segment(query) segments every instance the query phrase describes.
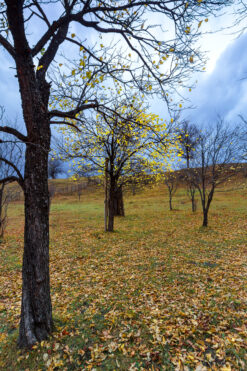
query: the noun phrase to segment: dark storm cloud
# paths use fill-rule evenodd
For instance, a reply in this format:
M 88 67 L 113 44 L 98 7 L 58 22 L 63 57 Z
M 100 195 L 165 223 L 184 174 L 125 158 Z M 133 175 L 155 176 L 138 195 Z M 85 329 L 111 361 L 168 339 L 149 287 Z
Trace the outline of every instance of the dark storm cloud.
M 200 75 L 196 89 L 191 94 L 191 101 L 194 106 L 196 106 L 196 109 L 189 112 L 187 112 L 192 120 L 201 123 L 214 121 L 217 117 L 219 115 L 229 121 L 238 120 L 238 115 L 242 114 L 247 117 L 247 32 L 228 46 L 216 63 L 214 70 L 210 74 Z

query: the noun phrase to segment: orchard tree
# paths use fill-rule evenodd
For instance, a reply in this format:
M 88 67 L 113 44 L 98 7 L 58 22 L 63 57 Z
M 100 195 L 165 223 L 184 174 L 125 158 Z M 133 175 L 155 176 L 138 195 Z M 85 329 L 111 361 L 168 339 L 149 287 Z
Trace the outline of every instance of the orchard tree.
M 181 149 L 181 158 L 185 160 L 187 169 L 191 168 L 190 167 L 190 161 L 193 160 L 194 156 L 195 149 L 198 141 L 199 131 L 196 125 L 189 123 L 189 121 L 185 120 L 180 124 L 178 129 L 176 130 L 177 132 L 177 136 Z
M 213 199 L 215 189 L 221 185 L 229 181 L 239 171 L 241 167 L 239 164 L 239 127 L 229 126 L 220 118 L 215 125 L 201 130 L 199 136 L 195 154 L 193 161 L 193 168 L 190 169 L 190 181 L 198 191 L 200 195 L 203 213 L 203 227 L 208 227 L 208 212 Z
M 164 178 L 164 182 L 166 185 L 168 190 L 169 200 L 169 208 L 171 212 L 173 210 L 172 203 L 173 196 L 174 196 L 177 190 L 178 184 L 178 176 L 176 172 L 172 171 L 169 171 L 165 173 Z
M 186 170 L 183 171 L 184 178 L 187 188 L 187 193 L 191 201 L 192 208 L 192 212 L 196 212 L 196 201 L 195 197 L 196 189 L 192 180 L 190 165 L 191 161 L 195 158 L 195 151 L 198 144 L 199 136 L 199 130 L 196 125 L 191 123 L 187 120 L 182 122 L 177 130 L 177 136 L 180 146 L 181 152 L 181 158 L 186 161 Z
M 150 172 L 163 160 L 159 153 L 162 150 L 168 157 L 173 149 L 174 144 L 166 125 L 157 115 L 148 113 L 144 106 L 135 97 L 120 99 L 115 95 L 115 103 L 109 112 L 109 109 L 102 110 L 95 115 L 88 117 L 81 118 L 81 124 L 76 127 L 66 127 L 62 129 L 63 133 L 66 138 L 64 145 L 64 158 L 73 160 L 73 169 L 75 173 L 85 172 L 88 168 L 88 173 L 92 172 L 102 176 L 105 183 L 105 227 L 106 231 L 113 231 L 114 227 L 114 216 L 117 214 L 124 215 L 122 195 L 122 188 L 124 184 L 133 174 L 133 169 L 135 169 L 135 163 L 145 162 L 146 169 Z
M 23 185 L 25 201 L 25 222 L 23 267 L 22 271 L 23 282 L 20 329 L 18 343 L 20 347 L 30 347 L 36 342 L 47 338 L 53 327 L 49 271 L 49 202 L 48 179 L 48 157 L 50 149 L 51 123 L 73 119 L 84 110 L 92 109 L 98 105 L 97 96 L 90 100 L 82 94 L 75 105 L 69 103 L 70 95 L 67 96 L 68 102 L 61 101 L 52 95 L 52 86 L 48 75 L 53 65 L 52 75 L 57 68 L 64 69 L 64 74 L 68 74 L 63 55 L 74 55 L 85 52 L 81 59 L 81 68 L 85 79 L 91 80 L 91 71 L 84 75 L 84 59 L 89 57 L 103 69 L 103 73 L 118 77 L 118 72 L 124 70 L 122 81 L 130 84 L 145 92 L 159 92 L 169 102 L 169 90 L 174 90 L 177 83 L 188 77 L 190 72 L 200 69 L 201 63 L 199 52 L 195 47 L 202 23 L 212 13 L 231 3 L 231 0 L 180 1 L 160 0 L 122 0 L 118 1 L 106 0 L 5 0 L 0 3 L 1 24 L 0 29 L 0 45 L 9 55 L 18 81 L 25 129 L 23 132 L 3 123 L 0 127 L 0 131 L 8 133 L 26 146 L 24 176 L 17 175 L 19 183 Z M 100 53 L 104 48 L 102 35 L 114 36 L 114 42 L 122 40 L 119 46 L 122 52 Z M 167 35 L 154 28 L 153 14 L 162 15 L 163 21 L 169 28 Z M 128 49 L 129 63 L 111 64 L 126 56 L 123 52 L 124 48 Z M 94 48 L 92 39 L 97 40 Z M 74 76 L 76 70 L 69 73 Z
M 192 212 L 196 212 L 197 206 L 197 201 L 195 197 L 196 195 L 196 188 L 193 179 L 193 174 L 194 170 L 192 169 L 186 169 L 184 173 L 183 174 L 183 178 L 186 184 L 187 190 L 187 194 L 191 202 L 192 210 Z
M 63 162 L 58 158 L 50 157 L 48 161 L 48 176 L 53 179 L 56 179 L 59 174 L 63 173 Z

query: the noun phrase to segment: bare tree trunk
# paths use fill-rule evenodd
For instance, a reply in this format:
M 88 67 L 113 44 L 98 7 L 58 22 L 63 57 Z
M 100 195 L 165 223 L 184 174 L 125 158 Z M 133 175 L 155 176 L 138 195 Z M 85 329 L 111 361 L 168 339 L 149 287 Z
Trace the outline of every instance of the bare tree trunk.
M 105 162 L 105 177 L 104 182 L 105 192 L 104 209 L 104 217 L 105 233 L 108 229 L 108 201 L 108 167 L 109 159 L 106 159 Z
M 111 177 L 110 179 L 110 183 L 108 201 L 108 222 L 107 231 L 112 232 L 113 232 L 114 228 L 114 208 L 115 190 L 115 181 L 114 177 Z
M 3 198 L 4 188 L 5 184 L 3 184 L 5 183 L 1 184 L 0 191 L 0 238 L 2 238 L 4 233 L 4 224 L 3 207 Z
M 208 211 L 209 210 L 205 209 L 203 211 L 203 227 L 207 227 L 208 225 Z
M 169 194 L 169 208 L 171 212 L 173 210 L 172 205 L 172 195 L 170 191 Z
M 196 212 L 196 201 L 194 197 L 194 194 L 191 200 L 192 202 L 192 212 Z
M 124 209 L 123 195 L 122 186 L 119 187 L 118 186 L 115 192 L 114 199 L 114 215 L 117 216 L 125 216 Z
M 53 327 L 52 314 L 52 309 L 50 293 L 49 264 L 49 207 L 48 172 L 48 151 L 37 145 L 27 145 L 26 156 L 24 188 L 25 202 L 25 220 L 24 247 L 22 276 L 23 282 L 21 316 L 20 327 L 18 343 L 19 347 L 30 347 L 36 342 L 46 339 L 51 332 Z
M 135 196 L 136 194 L 136 186 L 133 182 L 131 189 L 132 189 L 132 195 Z
M 195 212 L 196 210 L 196 204 L 195 193 L 195 189 L 193 188 L 191 189 L 190 190 L 191 199 L 192 207 L 192 212 Z

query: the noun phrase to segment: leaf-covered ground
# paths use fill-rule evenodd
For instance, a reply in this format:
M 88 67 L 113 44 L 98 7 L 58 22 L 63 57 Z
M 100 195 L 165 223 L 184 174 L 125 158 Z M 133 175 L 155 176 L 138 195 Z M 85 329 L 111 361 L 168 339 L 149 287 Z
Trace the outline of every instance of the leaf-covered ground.
M 16 347 L 17 331 L 20 312 L 21 286 L 21 259 L 23 243 L 23 207 L 21 203 L 10 205 L 9 224 L 5 239 L 0 248 L 0 370 L 187 370 L 247 370 L 247 245 L 246 241 L 247 221 L 247 198 L 246 191 L 217 192 L 209 218 L 210 227 L 206 229 L 200 227 L 202 220 L 200 209 L 193 215 L 184 191 L 180 189 L 175 201 L 176 210 L 172 212 L 167 211 L 167 195 L 161 187 L 134 196 L 126 196 L 126 218 L 116 218 L 116 233 L 103 233 L 103 201 L 100 193 L 85 194 L 79 203 L 74 196 L 54 200 L 51 212 L 51 278 L 53 309 L 56 329 L 52 337 L 31 351 L 18 351 Z

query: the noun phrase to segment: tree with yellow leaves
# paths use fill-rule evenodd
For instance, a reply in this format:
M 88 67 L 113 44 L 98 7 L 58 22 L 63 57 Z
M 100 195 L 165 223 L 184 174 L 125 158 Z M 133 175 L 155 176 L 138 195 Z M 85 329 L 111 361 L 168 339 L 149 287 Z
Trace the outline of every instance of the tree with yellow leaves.
M 116 213 L 116 202 L 121 199 L 122 186 L 129 181 L 129 177 L 133 175 L 137 166 L 141 163 L 145 170 L 146 176 L 156 173 L 158 167 L 161 168 L 171 155 L 175 144 L 166 123 L 156 115 L 149 113 L 142 103 L 135 97 L 121 99 L 116 93 L 114 103 L 111 108 L 102 107 L 97 114 L 86 117 L 80 117 L 81 123 L 76 128 L 72 126 L 63 128 L 64 134 L 66 138 L 63 148 L 64 159 L 69 159 L 73 161 L 73 169 L 75 174 L 80 174 L 81 169 L 89 173 L 101 175 L 105 179 L 106 197 L 106 231 L 113 231 L 114 227 L 114 216 Z

